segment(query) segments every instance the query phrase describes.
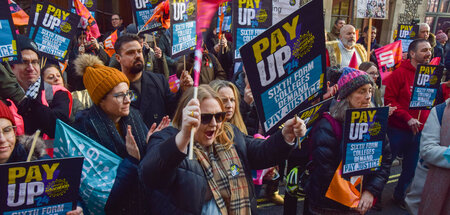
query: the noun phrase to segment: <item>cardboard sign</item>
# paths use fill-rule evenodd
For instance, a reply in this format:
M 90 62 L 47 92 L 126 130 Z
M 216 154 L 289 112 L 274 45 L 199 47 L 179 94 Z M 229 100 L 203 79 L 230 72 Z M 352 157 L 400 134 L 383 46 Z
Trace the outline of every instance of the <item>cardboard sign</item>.
M 81 182 L 79 195 L 82 199 L 87 211 L 91 214 L 104 214 L 104 208 L 112 188 L 114 184 L 117 173 L 117 169 L 122 159 L 117 155 L 65 123 L 58 119 L 56 123 L 54 147 L 54 153 L 55 157 L 71 157 L 82 156 L 85 158 L 81 175 Z
M 322 1 L 312 1 L 307 4 L 241 47 L 242 58 L 247 74 L 254 98 L 260 120 L 266 133 L 273 133 L 284 121 L 300 111 L 302 107 L 302 103 L 306 103 L 310 97 L 321 91 L 323 85 L 325 69 L 325 45 L 323 19 L 322 11 L 323 5 Z
M 0 39 L 1 37 L 0 44 L 0 56 L 1 62 L 11 61 L 15 61 L 19 60 L 20 56 L 18 53 L 17 39 L 14 25 L 9 8 L 9 5 L 7 1 L 0 1 Z
M 156 6 L 164 0 L 130 0 L 130 1 L 132 8 L 132 13 L 133 17 L 137 24 L 137 29 L 143 31 L 148 30 L 155 29 L 161 26 L 161 22 L 153 22 L 149 24 L 143 29 L 142 29 L 147 21 L 148 21 L 153 14 Z
M 97 0 L 80 0 L 80 1 L 89 11 L 94 18 L 95 18 L 95 14 L 97 7 Z M 76 14 L 76 8 L 75 10 L 74 0 L 68 0 L 69 9 L 71 12 L 72 13 Z
M 39 13 L 36 28 L 32 38 L 36 43 L 40 52 L 47 58 L 63 61 L 67 58 L 69 45 L 73 39 L 73 35 L 76 35 L 78 30 L 77 26 L 80 21 L 80 16 L 76 15 L 49 3 L 43 3 L 43 6 Z
M 196 24 L 197 8 L 196 10 L 197 0 L 170 0 L 170 17 L 171 27 L 170 29 L 172 37 L 171 43 L 172 43 L 171 53 L 172 57 L 176 57 L 189 54 L 189 53 L 193 52 L 196 45 Z
M 273 19 L 272 21 L 274 24 L 277 23 L 298 9 L 299 9 L 300 5 L 300 0 L 273 0 L 272 2 L 273 6 L 273 10 L 272 15 Z
M 374 171 L 381 166 L 382 150 L 386 137 L 387 124 L 389 108 L 387 107 L 383 107 L 379 108 L 347 109 L 343 132 L 343 153 L 343 176 L 363 175 L 372 171 Z
M 388 76 L 392 74 L 393 71 L 399 67 L 402 60 L 402 42 L 399 40 L 387 45 L 374 50 L 375 55 L 377 59 L 379 69 L 382 81 L 383 80 L 388 77 Z
M 410 44 L 413 41 L 418 37 L 419 31 L 419 26 L 417 25 L 410 25 L 400 24 L 398 25 L 397 34 L 397 39 L 402 41 L 402 46 L 403 52 L 407 52 Z
M 37 0 L 33 0 L 30 9 L 30 17 L 28 26 L 27 31 L 27 37 L 32 38 L 33 38 L 39 17 L 39 13 L 40 14 L 43 7 L 43 3 L 42 3 Z
M 306 126 L 307 130 L 305 136 L 304 136 L 299 139 L 299 143 L 300 143 L 307 137 L 309 133 L 312 129 L 315 122 L 319 119 L 323 112 L 324 112 L 328 111 L 331 104 L 334 98 L 335 97 L 333 97 L 312 106 L 300 112 L 298 115 L 304 122 Z
M 239 49 L 245 44 L 250 41 L 263 32 L 272 25 L 272 1 L 250 0 L 245 1 L 233 1 L 232 9 L 233 13 L 232 17 L 233 21 L 232 23 L 233 31 L 233 47 L 235 51 L 234 56 L 234 61 L 241 61 L 241 55 Z
M 386 0 L 358 0 L 357 3 L 357 18 L 364 18 L 383 19 L 387 19 L 387 14 L 388 14 L 387 10 L 389 6 L 389 5 L 386 4 Z
M 219 18 L 223 12 L 224 16 L 222 26 L 222 32 L 231 32 L 232 14 L 232 6 L 231 2 L 225 2 L 218 8 L 217 17 L 217 27 L 216 32 L 218 33 L 220 29 L 220 18 Z
M 55 159 L 3 164 L 0 165 L 0 194 L 0 214 L 6 215 L 21 214 L 63 214 L 76 208 L 77 203 L 83 157 L 77 157 L 75 158 Z
M 416 71 L 411 99 L 409 109 L 418 109 L 429 110 L 433 107 L 436 98 L 437 92 L 440 87 L 441 80 L 443 75 L 444 66 L 428 65 L 419 64 Z

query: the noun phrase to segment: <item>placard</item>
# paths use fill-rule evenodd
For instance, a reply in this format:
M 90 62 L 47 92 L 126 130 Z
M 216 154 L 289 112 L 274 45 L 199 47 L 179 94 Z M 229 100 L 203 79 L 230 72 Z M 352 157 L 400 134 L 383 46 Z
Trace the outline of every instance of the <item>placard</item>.
M 196 45 L 196 24 L 197 8 L 196 10 L 197 0 L 170 0 L 170 17 L 171 27 L 170 29 L 172 37 L 171 52 L 172 57 L 176 57 L 189 54 L 189 53 L 193 52 Z
M 74 35 L 77 35 L 78 28 L 77 27 L 80 20 L 80 16 L 69 12 L 57 6 L 47 3 L 43 3 L 43 7 L 38 16 L 38 19 L 34 35 L 32 38 L 36 43 L 40 52 L 47 58 L 63 61 L 68 57 L 68 49 Z
M 231 32 L 232 14 L 232 3 L 230 2 L 225 2 L 218 8 L 217 17 L 217 27 L 216 32 L 219 33 L 220 27 L 220 17 L 223 11 L 224 16 L 222 26 L 222 32 Z
M 0 1 L 0 39 L 1 37 L 0 44 L 0 56 L 1 62 L 11 61 L 15 61 L 19 60 L 20 56 L 18 53 L 17 39 L 14 25 L 9 8 L 8 1 Z
M 346 114 L 343 133 L 343 162 L 342 173 L 345 177 L 349 176 L 362 175 L 369 173 L 378 169 L 381 165 L 383 144 L 385 143 L 386 136 L 389 107 L 383 107 L 379 108 L 347 109 Z
M 149 24 L 143 28 L 146 22 L 150 19 L 154 12 L 155 7 L 160 3 L 164 1 L 162 0 L 130 0 L 132 11 L 132 13 L 133 17 L 137 24 L 137 29 L 142 31 L 151 30 L 157 28 L 161 26 L 161 22 L 153 22 Z
M 398 25 L 397 34 L 397 38 L 402 41 L 402 46 L 403 52 L 407 52 L 410 44 L 413 41 L 418 37 L 419 31 L 419 26 L 417 25 L 412 25 L 400 24 Z
M 39 0 L 33 0 L 31 5 L 30 8 L 30 15 L 29 22 L 27 30 L 27 37 L 31 38 L 29 39 L 33 38 L 39 17 L 39 13 L 40 14 L 43 7 L 43 3 L 38 1 Z
M 298 9 L 299 9 L 301 0 L 273 0 L 272 2 L 273 6 L 273 10 L 272 15 L 273 19 L 272 21 L 274 24 L 277 23 Z
M 284 121 L 300 111 L 303 103 L 307 102 L 310 97 L 322 90 L 325 70 L 325 43 L 322 11 L 323 5 L 323 1 L 312 1 L 307 4 L 241 47 L 242 58 L 255 101 L 260 121 L 266 134 L 274 133 Z
M 0 194 L 0 214 L 6 215 L 27 214 L 53 214 L 51 215 L 63 214 L 76 208 L 77 204 L 83 158 L 81 157 L 72 158 L 41 160 L 29 162 L 23 162 L 0 164 Z
M 233 13 L 232 17 L 233 47 L 235 51 L 234 56 L 234 61 L 241 61 L 241 55 L 239 49 L 245 44 L 250 41 L 263 32 L 272 25 L 272 1 L 251 0 L 243 1 L 236 1 L 238 0 L 232 2 L 232 9 Z
M 402 60 L 402 42 L 399 40 L 392 43 L 374 50 L 375 55 L 377 59 L 379 71 L 381 76 L 381 79 L 384 80 L 390 75 L 391 75 L 393 71 L 399 67 Z
M 307 137 L 309 133 L 312 129 L 315 122 L 319 119 L 323 112 L 324 112 L 328 111 L 331 104 L 334 99 L 334 97 L 332 97 L 328 99 L 311 106 L 310 107 L 306 109 L 301 111 L 298 115 L 304 122 L 306 126 L 307 130 L 304 137 L 300 137 L 299 142 L 300 143 Z
M 95 14 L 97 7 L 97 0 L 80 0 L 81 3 L 88 9 L 92 16 L 93 17 L 95 18 Z M 76 11 L 74 3 L 74 0 L 68 0 L 68 4 L 70 8 L 68 9 L 72 12 L 71 13 L 77 14 Z
M 357 0 L 357 18 L 364 18 L 383 19 L 387 19 L 388 12 L 387 11 L 389 5 L 386 4 L 386 0 Z
M 434 105 L 438 89 L 440 88 L 440 85 L 443 74 L 444 66 L 429 65 L 419 64 L 416 71 L 415 76 L 413 88 L 409 109 L 417 109 L 430 110 Z

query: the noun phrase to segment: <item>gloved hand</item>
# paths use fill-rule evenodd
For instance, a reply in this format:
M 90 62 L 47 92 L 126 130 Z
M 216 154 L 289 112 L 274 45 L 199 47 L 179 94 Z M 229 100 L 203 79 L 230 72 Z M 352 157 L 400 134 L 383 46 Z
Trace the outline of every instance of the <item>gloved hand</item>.
M 0 63 L 0 100 L 11 99 L 16 105 L 24 98 L 25 94 L 23 90 L 20 86 L 8 63 L 2 64 L 4 63 Z

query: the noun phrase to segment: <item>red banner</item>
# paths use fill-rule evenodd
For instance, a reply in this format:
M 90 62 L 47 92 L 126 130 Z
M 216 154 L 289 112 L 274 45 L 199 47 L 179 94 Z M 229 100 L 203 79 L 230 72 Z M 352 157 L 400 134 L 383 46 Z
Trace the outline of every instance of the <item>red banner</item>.
M 29 16 L 26 14 L 24 10 L 20 8 L 18 4 L 12 0 L 8 0 L 9 5 L 10 9 L 14 24 L 15 25 L 19 26 L 28 25 L 29 20 Z
M 115 52 L 114 46 L 116 41 L 118 37 L 117 32 L 117 30 L 115 30 L 112 34 L 105 39 L 104 44 L 105 49 L 104 47 L 105 52 L 110 56 L 108 57 L 112 57 L 112 56 Z
M 74 0 L 74 3 L 77 14 L 82 17 L 80 21 L 82 27 L 87 29 L 87 40 L 89 41 L 91 37 L 97 38 L 100 37 L 100 34 L 98 26 L 95 19 L 93 17 L 89 10 L 79 1 L 81 0 Z
M 400 40 L 382 47 L 375 50 L 374 51 L 377 58 L 378 64 L 379 69 L 382 80 L 383 80 L 387 77 L 397 68 L 398 68 L 402 59 L 402 45 Z

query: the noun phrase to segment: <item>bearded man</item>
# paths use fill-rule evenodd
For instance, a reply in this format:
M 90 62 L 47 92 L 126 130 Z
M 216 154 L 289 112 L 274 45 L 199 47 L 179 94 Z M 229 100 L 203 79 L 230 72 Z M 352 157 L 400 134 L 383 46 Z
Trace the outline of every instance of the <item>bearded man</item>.
M 193 85 L 193 81 L 191 77 L 187 72 L 183 72 L 180 78 L 180 90 L 176 93 L 172 93 L 164 75 L 155 73 L 150 71 L 144 71 L 144 60 L 142 48 L 139 37 L 135 35 L 126 34 L 120 37 L 119 37 L 115 44 L 116 59 L 120 64 L 121 70 L 126 76 L 130 82 L 130 90 L 132 90 L 134 94 L 132 99 L 131 106 L 139 110 L 147 127 L 151 128 L 154 123 L 160 123 L 163 117 L 173 115 L 183 91 L 184 91 Z
M 335 66 L 339 65 L 342 67 L 348 66 L 354 53 L 356 53 L 357 63 L 358 67 L 362 62 L 367 62 L 367 53 L 364 47 L 360 44 L 356 44 L 356 33 L 355 28 L 351 25 L 345 25 L 340 29 L 339 41 L 331 41 L 326 43 L 326 47 L 329 53 L 330 66 Z

